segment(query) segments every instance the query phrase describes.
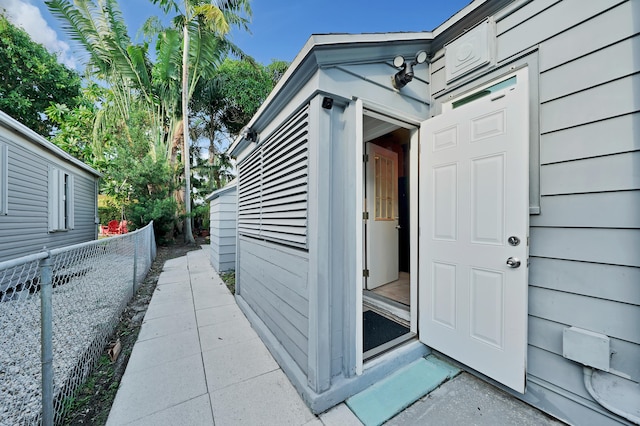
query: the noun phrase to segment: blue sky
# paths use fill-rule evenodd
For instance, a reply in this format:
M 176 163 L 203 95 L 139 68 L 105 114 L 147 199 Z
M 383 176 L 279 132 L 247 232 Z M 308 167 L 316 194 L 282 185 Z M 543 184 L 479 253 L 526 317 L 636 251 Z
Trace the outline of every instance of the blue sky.
M 369 0 L 252 0 L 253 16 L 250 34 L 234 31 L 231 38 L 238 46 L 261 63 L 268 64 L 274 59 L 291 61 L 304 45 L 311 34 L 416 31 L 428 31 L 433 29 L 470 2 L 470 0 L 419 0 L 412 2 Z M 5 9 L 11 20 L 26 29 L 36 41 L 42 43 L 50 50 L 58 54 L 62 62 L 81 69 L 82 57 L 62 31 L 58 22 L 48 11 L 43 0 L 0 0 L 0 9 Z M 135 39 L 137 30 L 148 17 L 153 15 L 162 16 L 162 12 L 153 6 L 150 0 L 120 0 L 120 6 L 129 28 L 131 37 Z

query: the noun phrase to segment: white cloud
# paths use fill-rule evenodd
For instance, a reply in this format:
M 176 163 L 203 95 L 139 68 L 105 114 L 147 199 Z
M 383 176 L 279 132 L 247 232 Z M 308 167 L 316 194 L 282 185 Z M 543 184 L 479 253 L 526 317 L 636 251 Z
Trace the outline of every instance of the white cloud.
M 47 50 L 57 55 L 60 62 L 71 68 L 76 68 L 76 61 L 71 52 L 70 46 L 65 42 L 59 39 L 55 30 L 51 28 L 42 15 L 40 9 L 26 0 L 0 0 L 0 9 L 4 9 L 7 17 L 12 23 L 24 29 L 31 37 L 36 42 L 44 45 Z

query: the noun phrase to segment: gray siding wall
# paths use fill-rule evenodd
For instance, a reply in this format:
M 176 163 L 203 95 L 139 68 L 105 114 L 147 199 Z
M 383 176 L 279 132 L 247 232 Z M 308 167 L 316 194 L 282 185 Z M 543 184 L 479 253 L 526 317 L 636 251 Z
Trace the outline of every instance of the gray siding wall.
M 50 249 L 71 245 L 92 240 L 97 237 L 97 227 L 95 223 L 97 195 L 96 190 L 96 177 L 72 164 L 62 160 L 42 148 L 6 129 L 0 129 L 0 144 L 5 143 L 8 147 L 8 215 L 0 215 L 0 262 L 40 251 L 45 246 Z M 48 232 L 48 171 L 50 166 L 57 167 L 74 176 L 74 229 L 58 232 Z
M 414 69 L 414 80 L 400 91 L 393 88 L 390 83 L 391 78 L 397 71 L 393 66 L 387 63 L 371 63 L 373 64 L 350 65 L 344 65 L 324 68 L 320 76 L 321 88 L 349 100 L 354 96 L 363 100 L 365 106 L 371 105 L 419 120 L 423 120 L 427 118 L 430 107 L 424 98 L 424 93 L 428 93 L 429 72 L 426 64 L 416 65 Z M 409 58 L 408 53 L 405 57 Z
M 562 357 L 562 330 L 571 325 L 607 335 L 611 338 L 611 368 L 621 375 L 640 382 L 640 226 L 640 18 L 640 0 L 621 1 L 539 0 L 532 2 L 517 2 L 510 12 L 497 17 L 497 60 L 498 67 L 534 50 L 538 51 L 540 74 L 529 78 L 539 78 L 540 167 L 540 214 L 531 216 L 530 238 L 529 345 L 527 365 L 528 390 L 523 399 L 563 419 L 579 424 L 608 424 L 622 421 L 594 402 L 585 389 L 581 366 Z M 432 89 L 436 94 L 447 89 L 441 64 L 433 67 Z
M 302 371 L 306 374 L 307 370 L 309 315 L 308 288 L 307 284 L 308 280 L 309 261 L 307 252 L 289 248 L 272 243 L 241 236 L 238 240 L 238 262 L 237 271 L 240 282 L 240 296 L 260 318 Z
M 237 204 L 237 192 L 235 188 L 226 192 L 210 202 L 210 257 L 212 265 L 218 272 L 223 272 L 235 269 L 236 245 L 236 226 Z

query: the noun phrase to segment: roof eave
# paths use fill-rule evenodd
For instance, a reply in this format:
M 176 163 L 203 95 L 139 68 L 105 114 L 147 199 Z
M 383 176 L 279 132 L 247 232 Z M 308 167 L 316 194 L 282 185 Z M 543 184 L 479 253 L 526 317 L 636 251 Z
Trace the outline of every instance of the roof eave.
M 102 177 L 102 174 L 88 165 L 72 156 L 39 134 L 13 118 L 4 112 L 0 110 L 0 123 L 16 132 L 21 134 L 30 141 L 39 145 L 58 157 L 73 164 L 98 177 Z
M 237 178 L 236 180 L 235 178 L 228 183 L 224 186 L 224 187 L 214 191 L 205 197 L 205 201 L 210 201 L 214 199 L 218 198 L 222 195 L 236 188 L 237 186 Z
M 247 129 L 253 128 L 262 121 L 266 110 L 270 108 L 280 99 L 285 103 L 289 96 L 295 93 L 300 84 L 307 80 L 320 66 L 329 66 L 334 64 L 327 62 L 319 63 L 316 53 L 330 49 L 339 49 L 357 45 L 367 45 L 381 43 L 411 43 L 428 42 L 432 40 L 433 36 L 431 32 L 405 32 L 399 33 L 344 34 L 312 34 L 280 80 L 246 126 Z M 233 142 L 227 150 L 232 157 L 236 156 L 250 144 L 242 132 Z

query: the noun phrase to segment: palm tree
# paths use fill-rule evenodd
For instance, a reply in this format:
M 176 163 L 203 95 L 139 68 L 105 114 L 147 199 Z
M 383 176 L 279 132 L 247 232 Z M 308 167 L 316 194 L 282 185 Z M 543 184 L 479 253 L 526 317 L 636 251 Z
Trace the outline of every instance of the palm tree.
M 101 111 L 95 126 L 100 127 L 100 118 L 116 115 L 121 118 L 125 135 L 132 144 L 129 125 L 130 112 L 136 102 L 142 102 L 150 115 L 152 123 L 161 123 L 160 111 L 155 107 L 156 102 L 151 81 L 152 64 L 148 58 L 146 44 L 134 45 L 128 35 L 127 28 L 116 0 L 101 0 L 97 3 L 93 0 L 46 0 L 45 2 L 52 14 L 61 20 L 63 28 L 72 40 L 83 46 L 88 54 L 86 73 L 108 84 L 112 92 L 112 102 Z M 157 145 L 162 139 L 161 135 L 156 134 L 154 139 Z
M 155 4 L 159 5 L 165 13 L 178 13 L 173 22 L 183 30 L 182 79 L 183 156 L 185 187 L 185 211 L 187 219 L 185 225 L 185 237 L 187 242 L 195 243 L 192 233 L 191 219 L 190 148 L 189 137 L 188 110 L 189 102 L 200 77 L 207 74 L 208 68 L 216 66 L 220 61 L 221 48 L 233 46 L 226 37 L 232 26 L 247 30 L 251 11 L 249 0 L 220 0 L 214 3 L 203 0 L 184 0 L 180 2 L 175 0 L 150 0 Z M 193 36 L 194 43 L 189 43 Z M 217 49 L 211 49 L 212 45 Z

